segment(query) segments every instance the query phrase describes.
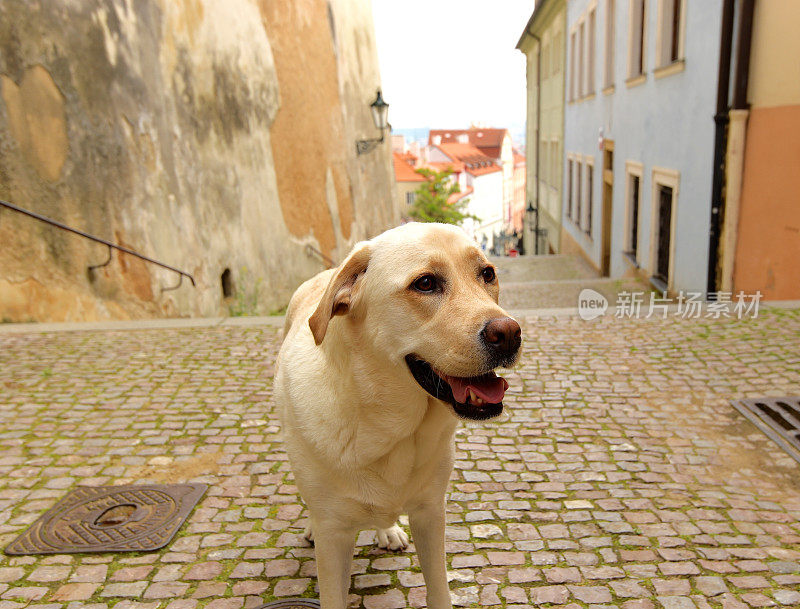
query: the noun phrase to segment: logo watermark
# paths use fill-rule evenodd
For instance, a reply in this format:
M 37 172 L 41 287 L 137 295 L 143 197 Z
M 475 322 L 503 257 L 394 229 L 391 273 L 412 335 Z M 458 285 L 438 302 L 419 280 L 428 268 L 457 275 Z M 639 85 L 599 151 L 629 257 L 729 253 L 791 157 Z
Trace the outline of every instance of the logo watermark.
M 605 314 L 608 307 L 608 301 L 604 295 L 590 288 L 586 288 L 580 291 L 578 302 L 578 315 L 585 321 L 589 321 Z
M 762 295 L 759 290 L 753 294 L 722 292 L 711 293 L 707 301 L 702 292 L 680 291 L 675 298 L 668 298 L 665 293 L 660 296 L 652 292 L 635 292 L 621 291 L 617 296 L 614 312 L 616 318 L 644 319 L 655 318 L 665 319 L 669 316 L 691 319 L 757 318 Z M 588 321 L 604 315 L 608 307 L 608 300 L 597 291 L 587 288 L 581 291 L 578 300 L 578 313 L 581 319 Z

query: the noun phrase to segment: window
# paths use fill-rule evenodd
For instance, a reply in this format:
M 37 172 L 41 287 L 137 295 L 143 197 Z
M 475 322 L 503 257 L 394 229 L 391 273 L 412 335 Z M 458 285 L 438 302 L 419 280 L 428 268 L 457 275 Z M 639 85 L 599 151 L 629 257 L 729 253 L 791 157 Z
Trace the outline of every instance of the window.
M 549 168 L 548 162 L 549 158 L 549 147 L 547 141 L 542 141 L 540 145 L 541 155 L 540 165 L 541 179 L 542 184 L 550 184 L 550 175 L 548 170 Z
M 234 294 L 234 286 L 231 272 L 229 268 L 225 268 L 221 276 L 221 285 L 223 294 L 223 298 L 231 298 Z
M 630 79 L 644 74 L 645 65 L 644 58 L 646 25 L 645 6 L 645 0 L 630 0 L 631 4 L 629 31 L 629 66 L 628 75 Z
M 416 199 L 416 192 L 407 192 L 406 195 L 406 203 L 409 205 L 413 205 Z
M 583 163 L 579 160 L 576 164 L 576 204 L 575 213 L 573 220 L 576 224 L 580 225 L 582 214 L 583 190 Z
M 556 35 L 553 43 L 551 47 L 552 69 L 552 74 L 557 74 L 561 69 L 561 64 L 560 60 L 562 47 L 562 32 L 559 31 Z
M 683 28 L 685 4 L 685 0 L 659 0 L 659 5 L 657 39 L 657 49 L 658 67 L 663 67 L 683 59 Z
M 554 188 L 558 189 L 560 185 L 559 175 L 558 170 L 559 163 L 558 148 L 558 140 L 554 139 L 551 143 L 551 171 L 552 181 L 551 183 Z
M 591 94 L 595 92 L 595 45 L 596 11 L 593 7 L 588 14 L 587 48 L 586 69 L 587 84 L 586 87 L 586 94 Z
M 570 35 L 570 101 L 574 101 L 577 96 L 576 82 L 577 74 L 577 50 L 576 33 L 574 30 Z
M 643 165 L 629 160 L 626 164 L 626 210 L 624 251 L 633 262 L 638 265 L 639 261 L 639 250 L 638 246 L 639 238 L 639 222 L 641 202 L 641 189 L 642 185 Z
M 571 219 L 573 216 L 574 183 L 573 178 L 574 162 L 572 158 L 568 158 L 567 165 L 568 169 L 567 174 L 567 195 L 566 199 L 567 203 L 567 217 Z
M 605 30 L 605 54 L 604 77 L 604 88 L 611 87 L 614 83 L 614 71 L 615 15 L 615 0 L 606 0 L 606 8 L 605 13 L 606 17 Z
M 578 90 L 577 94 L 580 99 L 586 94 L 585 71 L 585 67 L 586 31 L 585 22 L 582 21 L 579 26 L 578 33 L 578 72 L 577 76 L 578 80 Z
M 592 231 L 593 196 L 593 185 L 594 163 L 594 159 L 590 158 L 586 162 L 586 204 L 585 221 L 583 227 L 585 233 L 591 237 Z

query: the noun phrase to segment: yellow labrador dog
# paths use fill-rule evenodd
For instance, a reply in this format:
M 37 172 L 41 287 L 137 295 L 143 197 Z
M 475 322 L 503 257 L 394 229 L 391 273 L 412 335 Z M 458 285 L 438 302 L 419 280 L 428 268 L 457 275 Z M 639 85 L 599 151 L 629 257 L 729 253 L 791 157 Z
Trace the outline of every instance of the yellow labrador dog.
M 282 418 L 285 443 L 297 485 L 310 513 L 311 529 L 306 535 L 314 541 L 322 609 L 344 609 L 347 605 L 351 566 L 357 530 L 378 527 L 378 544 L 395 549 L 408 545 L 408 537 L 395 523 L 400 513 L 407 513 L 427 588 L 427 607 L 434 609 L 451 608 L 445 561 L 445 494 L 453 465 L 454 435 L 458 419 L 485 420 L 501 414 L 507 382 L 493 370 L 515 364 L 521 344 L 520 327 L 498 304 L 499 287 L 494 269 L 479 248 L 459 229 L 448 225 L 410 223 L 386 232 L 369 241 L 359 243 L 338 268 L 323 272 L 301 285 L 288 307 L 284 341 L 278 359 L 275 390 Z

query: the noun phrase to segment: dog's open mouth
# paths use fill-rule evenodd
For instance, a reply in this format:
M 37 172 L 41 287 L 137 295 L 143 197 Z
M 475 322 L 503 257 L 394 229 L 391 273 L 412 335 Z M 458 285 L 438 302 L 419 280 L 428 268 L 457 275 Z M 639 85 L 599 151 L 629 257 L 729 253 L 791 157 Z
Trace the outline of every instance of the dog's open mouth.
M 475 420 L 486 420 L 497 416 L 502 412 L 504 392 L 509 388 L 507 381 L 492 371 L 473 377 L 451 377 L 436 370 L 426 361 L 410 353 L 405 359 L 412 374 L 419 385 L 434 397 L 450 404 L 459 417 Z

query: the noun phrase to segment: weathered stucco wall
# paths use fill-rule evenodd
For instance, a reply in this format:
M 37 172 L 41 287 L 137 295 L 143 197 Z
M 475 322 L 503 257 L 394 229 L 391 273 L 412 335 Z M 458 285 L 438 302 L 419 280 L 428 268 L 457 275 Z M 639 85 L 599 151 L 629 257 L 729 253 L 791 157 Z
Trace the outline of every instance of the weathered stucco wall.
M 561 175 L 563 175 L 564 139 L 565 73 L 566 3 L 562 0 L 544 6 L 518 47 L 526 56 L 527 106 L 526 161 L 527 180 L 525 200 L 533 202 L 540 208 L 540 227 L 547 229 L 547 246 L 557 253 L 561 251 L 562 203 Z M 538 170 L 540 175 L 536 176 L 537 166 L 536 154 L 539 154 Z M 537 149 L 537 123 L 539 119 L 538 140 L 540 149 Z M 538 75 L 541 54 L 542 74 Z M 536 91 L 541 80 L 541 92 Z M 541 44 L 533 37 L 531 33 L 538 37 Z M 532 237 L 530 241 L 531 249 L 534 243 Z M 537 103 L 541 103 L 541 108 L 537 110 Z M 535 181 L 541 177 L 538 187 Z M 553 148 L 557 152 L 553 159 Z
M 90 274 L 87 267 L 105 260 L 105 247 L 0 209 L 0 317 L 9 320 L 77 320 L 173 315 L 214 315 L 226 313 L 230 304 L 249 313 L 265 313 L 284 306 L 295 286 L 324 266 L 304 250 L 309 243 L 337 261 L 357 241 L 394 225 L 399 215 L 391 190 L 391 159 L 388 144 L 366 155 L 356 156 L 355 139 L 375 136 L 368 106 L 380 84 L 369 0 L 180 0 L 105 0 L 34 4 L 21 0 L 5 0 L 0 7 L 0 197 L 192 273 L 198 284 L 162 293 L 161 289 L 176 284 L 175 274 L 116 252 L 111 264 Z M 230 268 L 237 297 L 224 301 L 219 277 Z

